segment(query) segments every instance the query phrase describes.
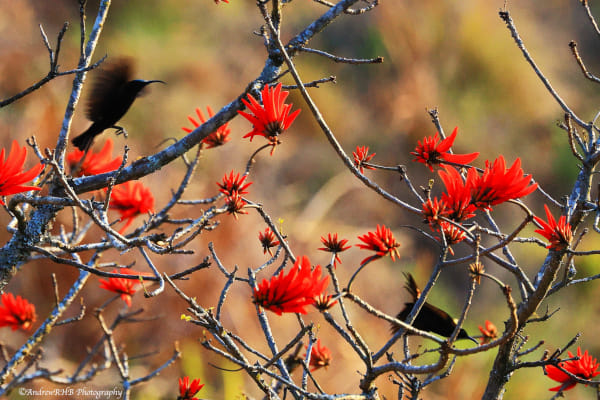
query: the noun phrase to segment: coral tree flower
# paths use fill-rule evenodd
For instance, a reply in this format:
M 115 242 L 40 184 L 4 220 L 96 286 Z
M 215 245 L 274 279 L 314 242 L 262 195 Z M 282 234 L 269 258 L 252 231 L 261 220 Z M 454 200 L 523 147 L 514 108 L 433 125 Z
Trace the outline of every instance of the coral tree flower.
M 447 208 L 446 204 L 444 200 L 439 200 L 436 196 L 433 200 L 429 199 L 422 204 L 422 214 L 426 222 L 432 226 L 432 227 L 438 225 L 440 221 L 440 217 L 447 216 L 450 212 Z
M 571 360 L 559 363 L 560 367 L 581 379 L 588 380 L 600 374 L 600 371 L 597 371 L 599 365 L 596 359 L 591 357 L 586 350 L 582 355 L 580 347 L 578 347 L 577 354 L 578 360 Z M 561 385 L 548 389 L 551 391 L 563 391 L 572 389 L 578 382 L 555 366 L 549 365 L 545 367 L 548 377 L 556 381 L 561 383 Z M 569 351 L 568 354 L 572 359 L 575 356 Z
M 375 153 L 369 155 L 369 146 L 363 146 L 361 147 L 357 146 L 356 150 L 353 154 L 354 158 L 354 164 L 359 170 L 361 174 L 364 174 L 364 168 L 374 170 L 375 167 L 368 165 L 364 164 L 367 163 L 377 154 Z
M 272 258 L 273 255 L 271 248 L 279 245 L 280 243 L 276 238 L 274 233 L 268 226 L 264 232 L 259 232 L 259 240 L 263 248 L 263 254 L 269 253 Z
M 275 88 L 265 85 L 262 91 L 262 105 L 250 94 L 247 95 L 247 99 L 242 99 L 243 104 L 252 112 L 252 114 L 242 111 L 237 112 L 253 124 L 253 129 L 242 137 L 250 137 L 251 142 L 254 136 L 263 136 L 270 142 L 273 147 L 271 155 L 279 141 L 279 137 L 284 131 L 288 129 L 300 112 L 299 109 L 290 114 L 292 104 L 285 104 L 285 101 L 289 94 L 289 91 L 282 91 L 282 85 L 280 82 Z
M 100 288 L 105 289 L 120 294 L 121 299 L 130 307 L 131 305 L 131 297 L 137 290 L 140 283 L 138 276 L 147 275 L 127 268 L 122 268 L 120 269 L 114 269 L 112 273 L 127 275 L 132 275 L 133 279 L 111 277 L 106 280 L 100 280 Z
M 376 232 L 370 232 L 357 238 L 364 243 L 355 245 L 362 249 L 371 250 L 376 252 L 375 257 L 382 257 L 389 253 L 392 260 L 394 262 L 396 257 L 401 258 L 398 249 L 400 245 L 394 237 L 390 229 L 383 225 L 377 225 Z M 373 256 L 362 259 L 361 264 L 363 264 Z
M 234 194 L 225 198 L 225 204 L 227 213 L 232 215 L 237 221 L 238 215 L 243 214 L 248 214 L 248 212 L 242 209 L 248 204 L 238 193 L 234 193 Z
M 472 204 L 481 209 L 491 210 L 491 206 L 499 204 L 512 199 L 517 199 L 525 196 L 536 190 L 538 186 L 537 183 L 531 184 L 531 175 L 524 176 L 523 170 L 521 168 L 521 162 L 518 157 L 510 168 L 506 170 L 506 163 L 503 156 L 499 156 L 492 164 L 486 160 L 486 167 L 481 177 L 472 167 L 467 174 L 467 185 L 471 191 Z
M 338 263 L 342 264 L 338 254 L 352 247 L 350 246 L 346 246 L 349 240 L 345 239 L 338 239 L 338 234 L 336 233 L 333 234 L 329 233 L 326 239 L 323 235 L 320 239 L 324 246 L 318 249 L 329 252 L 334 253 L 334 267 L 336 267 Z
M 184 377 L 179 379 L 179 388 L 180 394 L 177 398 L 177 400 L 199 400 L 195 396 L 204 386 L 204 384 L 200 384 L 200 379 L 195 379 L 190 383 L 188 375 Z
M 544 206 L 548 222 L 547 223 L 538 217 L 534 217 L 535 221 L 543 227 L 534 231 L 545 237 L 550 243 L 547 248 L 559 251 L 568 248 L 572 240 L 572 230 L 570 225 L 566 220 L 566 216 L 561 216 L 557 223 L 546 204 Z
M 206 148 L 212 148 L 220 146 L 226 143 L 231 140 L 230 135 L 231 131 L 227 122 L 221 126 L 214 132 L 211 133 L 202 140 L 202 144 L 206 145 Z M 200 122 L 197 122 L 192 116 L 188 116 L 188 120 L 193 124 L 194 128 L 197 128 L 207 121 L 202 112 L 200 108 L 196 108 L 196 114 Z M 213 111 L 209 105 L 207 108 L 209 119 L 213 117 L 214 115 Z M 194 130 L 186 127 L 181 127 L 185 132 L 190 133 Z
M 111 199 L 109 204 L 109 208 L 120 213 L 120 220 L 125 221 L 125 225 L 120 229 L 119 233 L 123 233 L 132 223 L 136 216 L 140 214 L 145 214 L 149 212 L 153 212 L 154 204 L 154 197 L 150 189 L 146 187 L 139 181 L 127 181 L 114 187 L 112 191 Z
M 86 153 L 76 148 L 67 155 L 67 162 L 71 169 L 71 173 L 77 176 L 90 176 L 113 171 L 119 168 L 123 160 L 120 155 L 113 159 L 112 154 L 114 145 L 112 139 L 108 138 L 100 152 L 96 153 L 90 151 Z
M 35 306 L 20 296 L 15 296 L 11 293 L 3 293 L 1 297 L 0 314 L 0 327 L 10 326 L 13 331 L 19 329 L 19 328 L 25 331 L 31 328 L 36 319 Z
M 323 293 L 329 282 L 329 276 L 321 277 L 322 270 L 319 264 L 312 270 L 308 257 L 302 256 L 297 259 L 294 265 L 286 275 L 283 270 L 278 275 L 274 276 L 269 280 L 264 279 L 253 291 L 254 303 L 279 315 L 283 313 L 298 313 L 307 314 L 306 306 L 312 305 L 317 297 Z
M 479 329 L 482 334 L 482 336 L 480 339 L 480 343 L 483 344 L 488 343 L 494 339 L 498 338 L 498 332 L 496 327 L 493 323 L 486 319 L 485 324 L 485 328 L 479 325 Z
M 318 339 L 313 345 L 311 349 L 310 360 L 310 364 L 309 362 L 311 372 L 315 371 L 318 369 L 329 366 L 331 362 L 332 358 L 331 352 L 326 346 L 322 345 L 320 339 Z M 306 359 L 306 354 L 304 356 Z
M 336 303 L 337 305 L 337 300 L 334 300 L 334 296 L 323 293 L 321 294 L 315 298 L 315 302 L 314 305 L 318 310 L 322 311 L 326 311 L 333 307 Z
M 410 153 L 416 157 L 413 161 L 420 162 L 426 164 L 433 173 L 433 166 L 442 162 L 446 162 L 465 165 L 470 163 L 478 157 L 479 153 L 461 154 L 452 154 L 449 151 L 453 144 L 457 134 L 458 127 L 455 127 L 451 135 L 448 137 L 440 141 L 439 132 L 436 132 L 433 137 L 425 137 L 422 142 L 418 140 L 418 144 L 414 151 Z
M 462 242 L 466 237 L 465 231 L 450 223 L 445 221 L 440 221 L 439 226 L 444 235 L 445 240 L 448 247 L 449 252 L 454 256 L 454 250 L 449 246 Z M 441 241 L 441 238 L 438 239 Z
M 443 170 L 437 171 L 440 177 L 445 186 L 446 191 L 442 195 L 442 200 L 445 204 L 446 209 L 448 213 L 447 217 L 457 222 L 459 222 L 474 217 L 476 209 L 475 205 L 471 204 L 471 191 L 464 181 L 457 169 L 449 166 L 443 166 Z
M 243 183 L 248 175 L 242 175 L 241 178 L 239 172 L 234 176 L 234 171 L 232 170 L 229 175 L 225 174 L 223 178 L 222 183 L 216 182 L 220 189 L 218 190 L 228 196 L 231 196 L 237 193 L 240 195 L 250 193 L 244 189 L 247 189 L 253 182 Z
M 34 186 L 28 186 L 23 184 L 30 181 L 40 174 L 44 167 L 40 162 L 27 171 L 23 171 L 23 167 L 26 159 L 27 151 L 26 147 L 21 148 L 16 140 L 13 140 L 9 154 L 5 157 L 5 149 L 0 150 L 0 196 L 5 196 L 32 190 L 41 190 L 41 188 Z M 5 205 L 4 201 L 0 198 L 0 205 Z

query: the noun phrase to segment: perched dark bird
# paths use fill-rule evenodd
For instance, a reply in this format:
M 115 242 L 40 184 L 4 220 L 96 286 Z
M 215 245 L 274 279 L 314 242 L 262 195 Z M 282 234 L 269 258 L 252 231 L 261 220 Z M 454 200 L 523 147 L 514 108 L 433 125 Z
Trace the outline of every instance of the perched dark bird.
M 412 325 L 416 328 L 421 330 L 431 332 L 446 337 L 450 337 L 456 327 L 456 322 L 444 311 L 426 302 L 425 302 L 416 317 Z M 409 315 L 414 305 L 421 293 L 412 275 L 405 273 L 406 281 L 405 287 L 413 297 L 413 302 L 409 303 L 405 303 L 405 307 L 395 318 L 404 321 Z M 469 336 L 464 329 L 460 329 L 457 339 L 468 339 L 473 341 L 478 344 L 477 340 Z M 395 333 L 400 329 L 400 325 L 392 325 L 392 332 Z
M 146 80 L 132 79 L 133 71 L 133 61 L 128 58 L 121 58 L 112 62 L 97 72 L 87 104 L 86 115 L 92 122 L 91 126 L 84 132 L 72 140 L 73 144 L 82 151 L 87 151 L 93 143 L 94 137 L 102 133 L 105 129 L 114 128 L 121 132 L 125 132 L 122 127 L 115 125 L 124 115 L 141 92 L 149 84 L 155 82 L 166 83 L 159 80 Z

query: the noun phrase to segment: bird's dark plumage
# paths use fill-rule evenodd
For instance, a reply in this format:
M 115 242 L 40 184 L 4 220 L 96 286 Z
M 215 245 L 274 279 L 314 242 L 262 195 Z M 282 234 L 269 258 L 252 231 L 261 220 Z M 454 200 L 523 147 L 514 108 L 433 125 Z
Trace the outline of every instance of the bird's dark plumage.
M 99 135 L 106 129 L 110 128 L 123 129 L 115 125 L 119 121 L 148 84 L 155 82 L 165 83 L 158 80 L 133 80 L 133 61 L 128 58 L 121 58 L 112 62 L 97 72 L 87 103 L 86 116 L 92 121 L 92 125 L 84 132 L 73 139 L 72 143 L 82 151 L 87 151 L 93 142 L 95 136 Z
M 425 302 L 416 317 L 412 325 L 416 328 L 421 330 L 431 332 L 446 337 L 450 337 L 456 327 L 455 321 L 444 311 L 426 302 Z M 412 275 L 405 273 L 406 283 L 405 287 L 413 297 L 413 302 L 405 303 L 405 307 L 395 318 L 404 321 L 409 315 L 417 299 L 421 293 Z M 470 337 L 464 329 L 461 329 L 458 334 L 457 339 L 469 339 L 478 343 L 474 338 Z M 395 333 L 400 329 L 400 325 L 392 325 L 392 332 Z

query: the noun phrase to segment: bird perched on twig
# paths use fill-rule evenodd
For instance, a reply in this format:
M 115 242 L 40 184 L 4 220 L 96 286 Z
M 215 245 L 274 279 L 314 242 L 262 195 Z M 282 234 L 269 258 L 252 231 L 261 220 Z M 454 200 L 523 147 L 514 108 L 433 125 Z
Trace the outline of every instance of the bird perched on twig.
M 156 82 L 165 83 L 159 80 L 148 80 L 132 79 L 133 71 L 133 61 L 128 58 L 118 58 L 97 72 L 87 104 L 86 116 L 93 124 L 84 132 L 72 140 L 73 144 L 82 151 L 88 151 L 93 142 L 94 137 L 102 133 L 105 129 L 114 128 L 120 133 L 126 132 L 122 127 L 115 125 L 128 110 L 134 101 L 148 84 Z
M 412 326 L 420 330 L 431 332 L 446 337 L 450 337 L 456 327 L 456 322 L 452 319 L 448 313 L 426 302 L 425 302 L 421 308 L 414 321 Z M 412 309 L 421 293 L 413 277 L 410 273 L 405 273 L 406 281 L 405 287 L 413 297 L 413 302 L 409 303 L 405 303 L 405 308 L 395 317 L 399 320 L 405 321 Z M 468 339 L 473 341 L 478 344 L 477 340 L 468 335 L 464 329 L 460 329 L 457 339 Z M 395 334 L 401 327 L 394 324 L 391 331 Z

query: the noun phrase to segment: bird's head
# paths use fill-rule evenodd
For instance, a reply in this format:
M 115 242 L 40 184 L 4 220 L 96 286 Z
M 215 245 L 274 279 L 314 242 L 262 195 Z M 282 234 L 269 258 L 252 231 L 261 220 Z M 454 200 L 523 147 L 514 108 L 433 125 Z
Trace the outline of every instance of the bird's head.
M 458 334 L 457 339 L 467 339 L 472 341 L 477 345 L 479 345 L 479 343 L 477 340 L 470 336 L 468 334 L 464 329 L 461 329 Z
M 161 80 L 147 80 L 135 79 L 137 80 L 132 80 L 127 83 L 128 89 L 137 94 L 137 96 L 143 94 L 143 89 L 148 85 L 152 83 L 161 83 L 165 84 L 167 83 Z

